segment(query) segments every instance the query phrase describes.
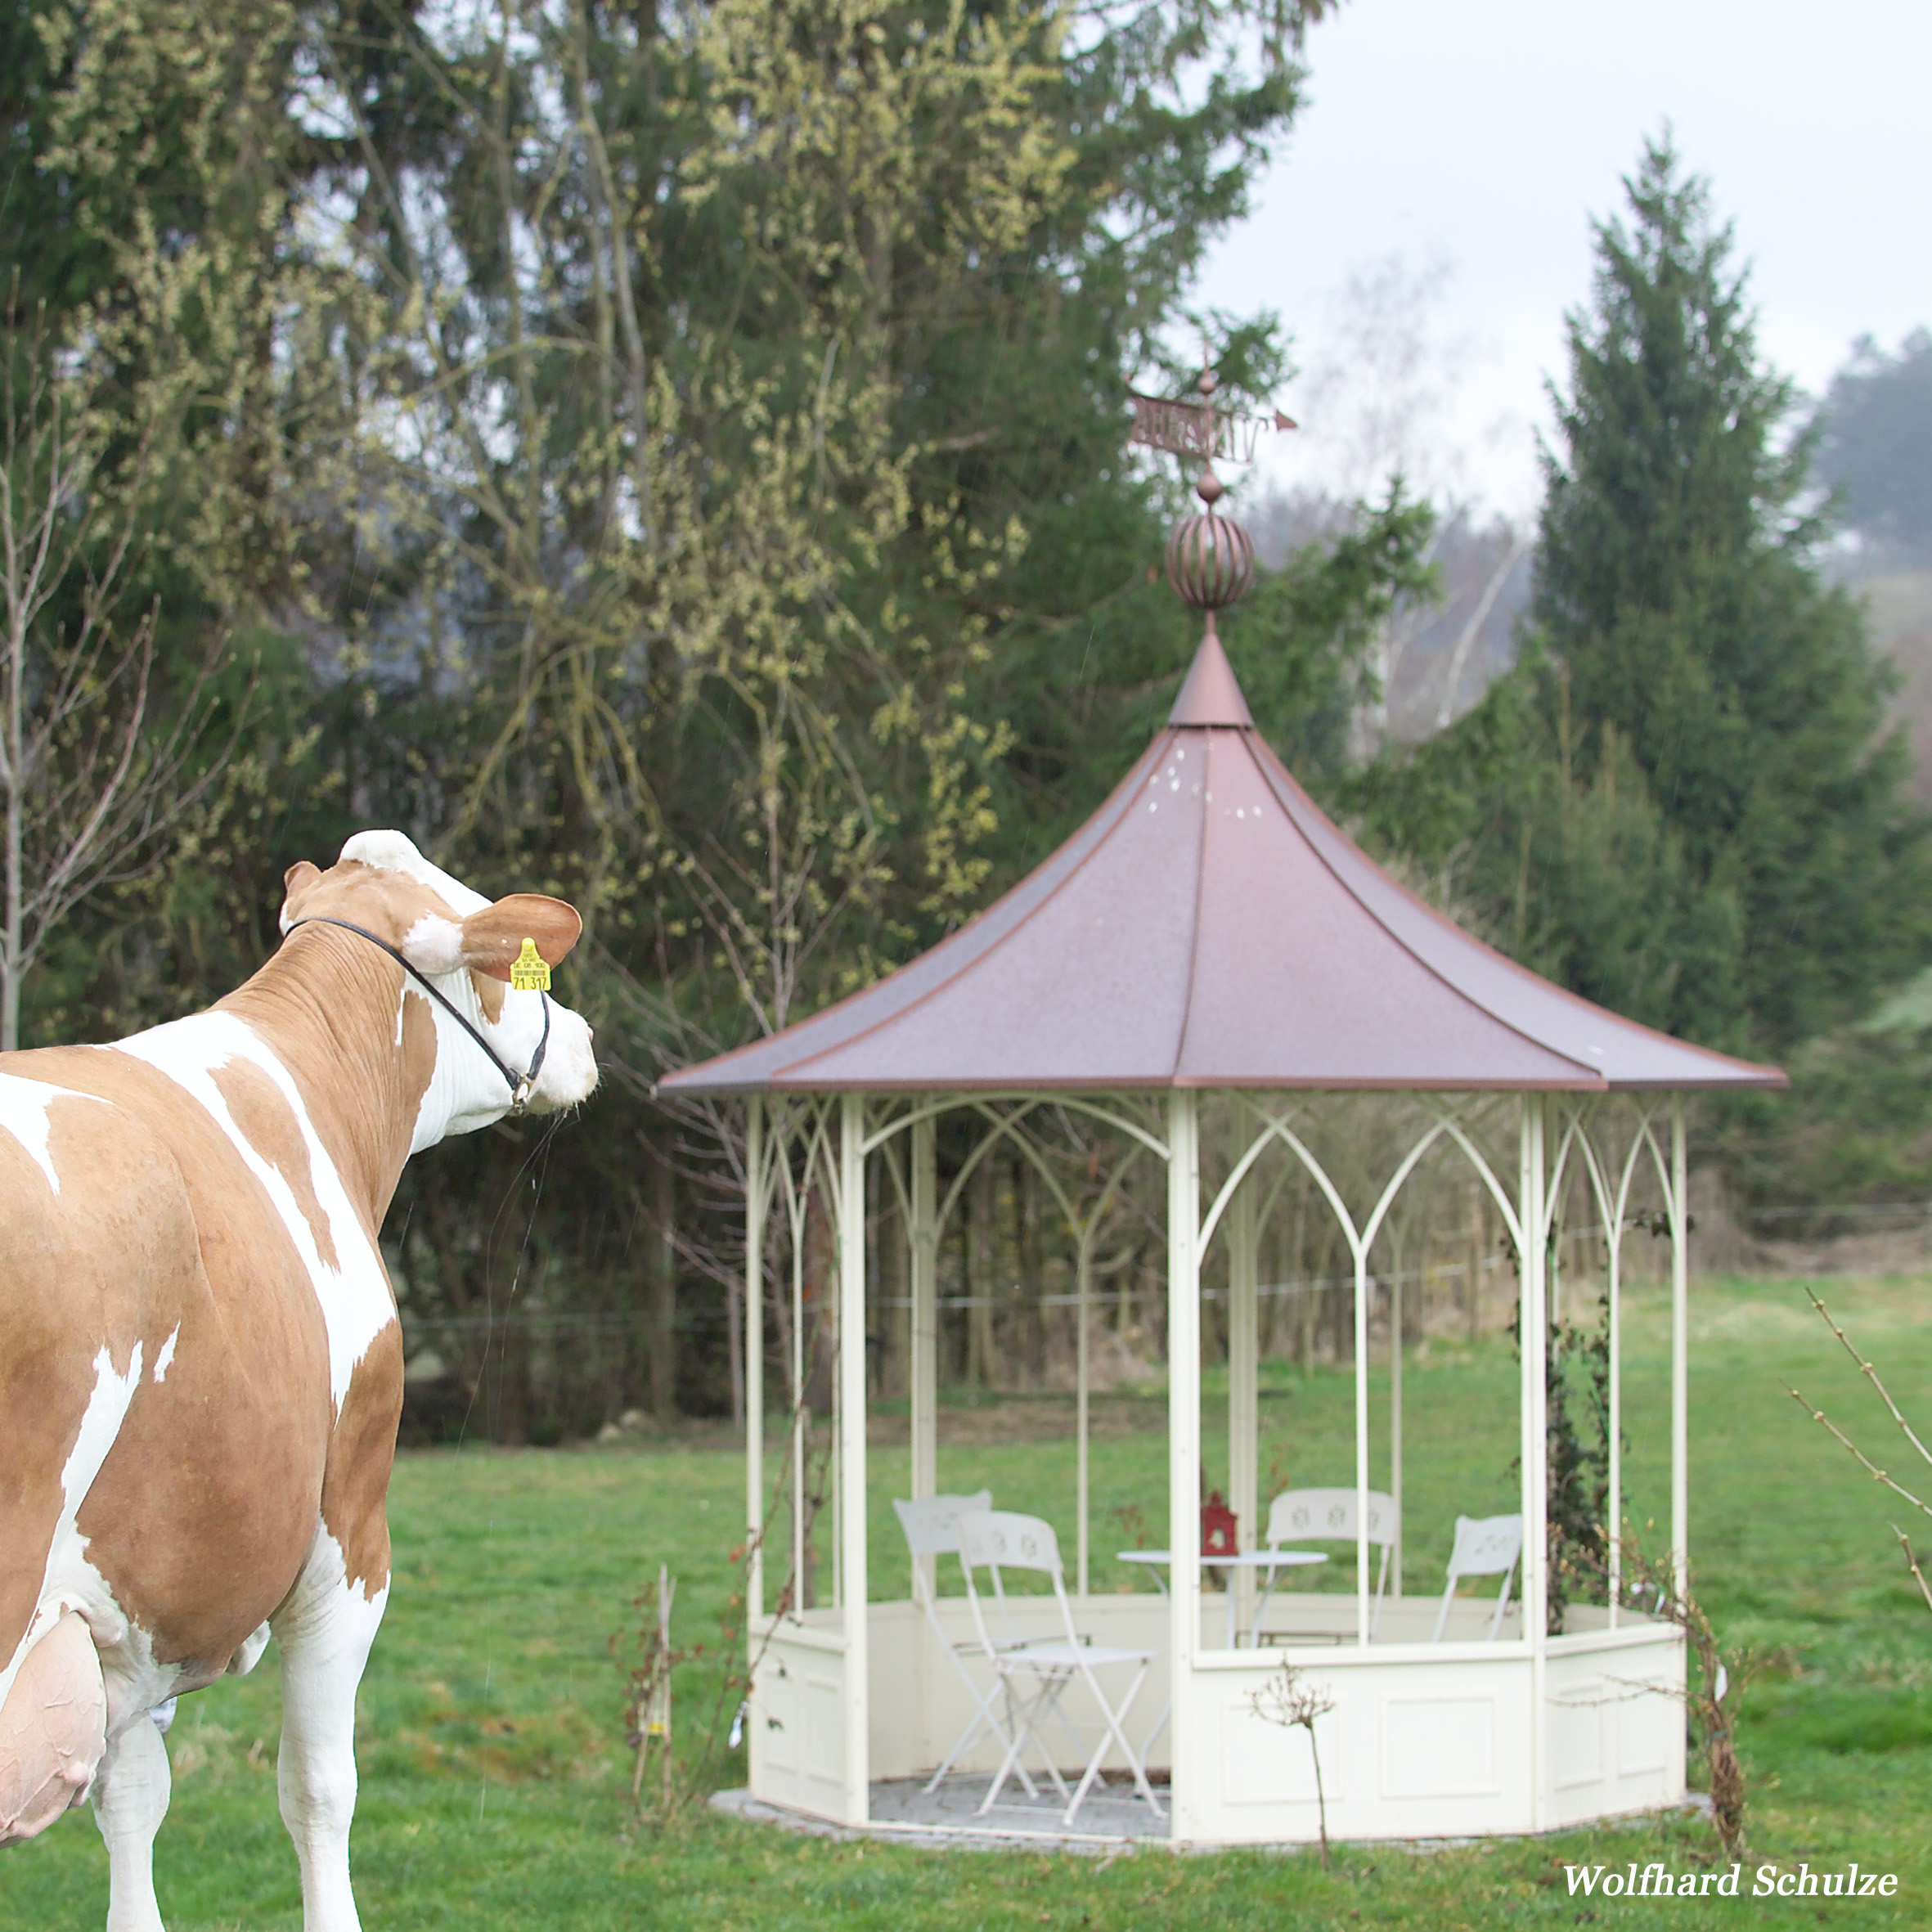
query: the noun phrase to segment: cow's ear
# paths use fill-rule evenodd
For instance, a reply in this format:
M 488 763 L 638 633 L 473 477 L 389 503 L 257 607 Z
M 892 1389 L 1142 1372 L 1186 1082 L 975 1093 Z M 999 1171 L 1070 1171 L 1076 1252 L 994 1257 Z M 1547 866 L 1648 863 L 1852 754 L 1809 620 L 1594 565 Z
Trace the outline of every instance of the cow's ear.
M 281 928 L 285 936 L 298 914 L 298 901 L 322 876 L 318 868 L 308 860 L 301 860 L 290 867 L 285 875 L 285 897 L 280 916 Z
M 562 901 L 537 894 L 512 894 L 465 919 L 461 925 L 463 964 L 507 983 L 526 938 L 532 940 L 546 964 L 554 968 L 567 956 L 582 933 L 582 919 L 574 908 Z

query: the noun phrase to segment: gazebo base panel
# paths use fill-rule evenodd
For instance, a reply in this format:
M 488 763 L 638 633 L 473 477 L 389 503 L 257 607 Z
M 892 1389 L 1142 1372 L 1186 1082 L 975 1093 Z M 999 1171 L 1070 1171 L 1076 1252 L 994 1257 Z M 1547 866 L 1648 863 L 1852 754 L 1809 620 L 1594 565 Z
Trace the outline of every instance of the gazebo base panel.
M 1171 1605 L 1146 1592 L 1076 1597 L 1076 1626 L 1096 1644 L 1151 1654 L 1152 1665 L 1126 1719 L 1127 1731 L 1179 1796 L 1179 1829 L 1163 1835 L 1193 1845 L 1278 1845 L 1315 1840 L 1323 1802 L 1332 1840 L 1397 1842 L 1516 1835 L 1658 1810 L 1685 1791 L 1684 1638 L 1675 1628 L 1626 1611 L 1613 1631 L 1602 1607 L 1574 1606 L 1565 1635 L 1547 1638 L 1540 1660 L 1521 1638 L 1487 1639 L 1489 1605 L 1459 1599 L 1444 1642 L 1428 1641 L 1435 1607 L 1422 1599 L 1392 1597 L 1382 1610 L 1382 1642 L 1328 1642 L 1202 1651 L 1178 1679 L 1170 1666 Z M 760 1651 L 748 1729 L 750 1788 L 762 1801 L 855 1826 L 878 1817 L 881 1790 L 915 1791 L 971 1720 L 974 1707 L 942 1642 L 910 1602 L 866 1606 L 864 1771 L 848 1785 L 856 1704 L 847 1687 L 847 1610 L 824 1607 L 754 1625 Z M 1256 1710 L 1288 1662 L 1331 1704 L 1316 1722 L 1320 1781 L 1308 1735 Z M 1347 1620 L 1358 1606 L 1341 1594 L 1282 1594 L 1273 1607 L 1281 1623 L 1300 1631 Z M 977 1807 L 1000 1753 L 983 1734 L 959 1763 L 958 1782 Z M 1015 1635 L 1048 1634 L 1052 1597 L 1008 1596 Z M 1076 1685 L 1066 1702 L 1076 1737 L 1091 1746 L 1100 1714 Z M 977 1826 L 1058 1831 L 1057 1817 L 999 1813 Z M 1224 1635 L 1223 1606 L 1203 1604 L 1202 1629 Z M 942 1627 L 957 1627 L 963 1604 L 942 1597 L 936 1612 Z M 1133 1666 L 1115 1663 L 1110 1694 L 1125 1696 Z M 950 1822 L 920 1820 L 906 1828 L 951 1830 Z

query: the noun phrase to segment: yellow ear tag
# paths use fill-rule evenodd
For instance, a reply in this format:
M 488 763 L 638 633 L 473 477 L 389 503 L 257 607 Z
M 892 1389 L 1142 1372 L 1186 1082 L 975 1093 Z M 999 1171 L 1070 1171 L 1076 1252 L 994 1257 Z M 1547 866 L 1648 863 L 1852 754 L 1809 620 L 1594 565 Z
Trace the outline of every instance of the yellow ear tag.
M 523 939 L 520 953 L 510 967 L 510 984 L 517 991 L 548 992 L 551 984 L 551 969 L 540 955 L 532 938 L 527 937 Z

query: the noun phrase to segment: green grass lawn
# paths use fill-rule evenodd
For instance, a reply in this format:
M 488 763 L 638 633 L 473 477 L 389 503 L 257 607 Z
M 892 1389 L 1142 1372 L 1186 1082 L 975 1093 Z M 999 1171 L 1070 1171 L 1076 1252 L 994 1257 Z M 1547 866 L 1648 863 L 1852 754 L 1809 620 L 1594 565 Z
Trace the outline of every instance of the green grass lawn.
M 680 1576 L 677 1638 L 695 1643 L 716 1632 L 740 1507 L 741 1461 L 716 1434 L 640 1449 L 412 1453 L 399 1461 L 391 1494 L 398 1569 L 388 1618 L 362 1692 L 355 1874 L 365 1927 L 778 1929 L 789 1926 L 1451 1927 L 1605 1922 L 1688 1928 L 1843 1918 L 1862 1926 L 1932 1925 L 1932 1619 L 1904 1572 L 1887 1525 L 1899 1513 L 1783 1392 L 1795 1381 L 1890 1459 L 1876 1409 L 1792 1284 L 1700 1284 L 1692 1303 L 1693 1550 L 1704 1596 L 1723 1629 L 1774 1659 L 1749 1695 L 1741 1741 L 1753 1783 L 1754 1858 L 1897 1871 L 1894 1900 L 1589 1902 L 1566 1894 L 1563 1862 L 1708 1863 L 1710 1832 L 1687 1817 L 1431 1852 L 1346 1847 L 1326 1875 L 1312 1855 L 1134 1853 L 1109 1861 L 815 1841 L 699 1813 L 668 1834 L 630 1831 L 619 1674 L 608 1643 L 661 1560 Z M 280 1704 L 273 1651 L 256 1674 L 185 1700 L 172 1737 L 175 1799 L 156 1855 L 162 1903 L 171 1929 L 299 1926 L 295 1862 L 276 1814 L 273 1765 Z M 1406 1368 L 1408 1565 L 1412 1590 L 1439 1576 L 1453 1514 L 1510 1505 L 1516 1369 L 1505 1346 L 1435 1344 Z M 940 1469 L 946 1488 L 991 1487 L 1000 1503 L 1048 1514 L 1072 1549 L 1071 1405 L 1039 1399 L 948 1409 Z M 1111 1559 L 1139 1513 L 1164 1542 L 1164 1410 L 1156 1396 L 1109 1400 L 1095 1456 L 1095 1588 L 1127 1580 Z M 89 1818 L 78 1816 L 0 1858 L 0 1926 L 14 1932 L 102 1923 L 106 1859 Z M 1260 1465 L 1296 1483 L 1348 1480 L 1349 1377 L 1269 1368 Z M 1835 1284 L 1829 1296 L 1912 1413 L 1932 1422 L 1932 1283 Z M 1632 1509 L 1664 1521 L 1667 1407 L 1661 1310 L 1653 1300 L 1633 1309 L 1628 1344 Z M 903 1591 L 905 1569 L 888 1508 L 905 1459 L 888 1441 L 874 1453 L 874 1594 Z M 694 1723 L 716 1676 L 702 1660 L 680 1677 L 680 1718 Z

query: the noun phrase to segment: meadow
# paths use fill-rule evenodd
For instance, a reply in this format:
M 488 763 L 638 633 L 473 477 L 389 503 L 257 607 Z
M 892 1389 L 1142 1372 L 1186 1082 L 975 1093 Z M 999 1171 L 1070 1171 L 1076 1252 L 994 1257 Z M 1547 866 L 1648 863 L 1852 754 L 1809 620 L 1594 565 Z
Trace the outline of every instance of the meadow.
M 1566 1862 L 1707 1869 L 1716 1853 L 1708 1826 L 1683 1813 L 1538 1839 L 1436 1847 L 1345 1846 L 1326 1873 L 1311 1853 L 1183 1855 L 1154 1848 L 1100 1858 L 836 1842 L 731 1822 L 699 1807 L 667 1830 L 633 1822 L 613 1638 L 635 1623 L 632 1602 L 664 1561 L 678 1574 L 677 1641 L 715 1642 L 741 1510 L 742 1461 L 726 1434 L 694 1427 L 676 1437 L 544 1451 L 424 1451 L 399 1458 L 392 1491 L 395 1589 L 362 1697 L 354 1872 L 365 1927 L 735 1930 L 739 1928 L 1312 1927 L 1624 1925 L 1688 1928 L 1829 1919 L 1872 1926 L 1932 1925 L 1932 1621 L 1895 1548 L 1894 1505 L 1785 1392 L 1796 1382 L 1886 1461 L 1898 1442 L 1793 1283 L 1727 1281 L 1693 1289 L 1692 1552 L 1701 1593 L 1728 1641 L 1752 1646 L 1764 1664 L 1746 1694 L 1740 1741 L 1752 1783 L 1751 1860 L 1897 1871 L 1893 1899 L 1592 1901 L 1569 1895 Z M 171 1932 L 299 1926 L 295 1865 L 275 1807 L 279 1696 L 273 1651 L 256 1674 L 185 1700 L 171 1736 L 175 1797 L 157 1849 L 158 1884 Z M 1420 1349 L 1406 1367 L 1410 1588 L 1438 1576 L 1454 1510 L 1507 1506 L 1516 1366 L 1503 1340 Z M 1053 1516 L 1072 1545 L 1071 1404 L 1040 1395 L 946 1406 L 941 1480 Z M 1094 1587 L 1128 1585 L 1110 1552 L 1162 1517 L 1163 1408 L 1157 1391 L 1112 1395 L 1098 1406 Z M 0 1927 L 28 1932 L 104 1922 L 106 1860 L 90 1819 L 78 1815 L 0 1859 Z M 1932 1280 L 1832 1283 L 1826 1296 L 1918 1419 L 1932 1422 Z M 1349 1377 L 1267 1365 L 1261 1466 L 1301 1481 L 1345 1480 Z M 1653 1296 L 1633 1308 L 1628 1346 L 1632 1512 L 1662 1521 L 1665 1391 L 1663 1307 Z M 902 1418 L 874 1419 L 874 1594 L 902 1591 L 905 1569 L 888 1507 L 903 1478 Z M 710 1657 L 687 1665 L 676 1687 L 685 1749 L 717 1702 Z M 742 1761 L 725 1759 L 719 1782 L 742 1782 Z

